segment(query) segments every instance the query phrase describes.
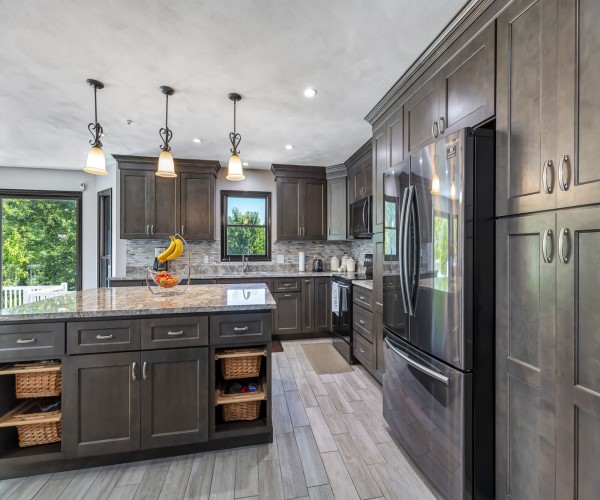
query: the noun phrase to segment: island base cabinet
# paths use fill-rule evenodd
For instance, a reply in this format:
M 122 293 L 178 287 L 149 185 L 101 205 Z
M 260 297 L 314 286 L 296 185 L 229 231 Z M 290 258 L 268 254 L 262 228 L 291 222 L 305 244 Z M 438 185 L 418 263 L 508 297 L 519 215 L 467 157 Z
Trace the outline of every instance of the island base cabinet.
M 136 352 L 73 356 L 65 358 L 63 364 L 62 450 L 68 458 L 127 452 L 138 450 L 140 445 L 140 353 Z
M 139 352 L 73 356 L 64 359 L 62 449 L 66 456 L 71 458 L 119 453 L 202 442 L 208 440 L 208 348 L 193 348 Z

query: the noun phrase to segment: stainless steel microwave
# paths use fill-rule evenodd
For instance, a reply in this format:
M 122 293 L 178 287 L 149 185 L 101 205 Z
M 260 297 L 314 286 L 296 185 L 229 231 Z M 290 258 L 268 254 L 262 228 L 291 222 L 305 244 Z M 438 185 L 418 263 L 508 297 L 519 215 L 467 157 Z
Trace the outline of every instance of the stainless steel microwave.
M 350 206 L 350 233 L 355 238 L 372 238 L 372 197 L 370 196 L 354 202 Z

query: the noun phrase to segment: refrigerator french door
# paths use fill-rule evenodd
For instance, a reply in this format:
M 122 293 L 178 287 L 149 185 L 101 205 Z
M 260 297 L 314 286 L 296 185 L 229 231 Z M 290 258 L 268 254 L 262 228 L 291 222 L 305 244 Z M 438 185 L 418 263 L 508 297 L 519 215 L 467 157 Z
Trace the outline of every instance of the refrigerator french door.
M 422 149 L 384 176 L 384 312 L 386 373 L 384 377 L 384 415 L 399 440 L 434 484 L 449 498 L 493 498 L 494 458 L 494 380 L 493 376 L 494 238 L 494 143 L 492 130 L 464 129 Z

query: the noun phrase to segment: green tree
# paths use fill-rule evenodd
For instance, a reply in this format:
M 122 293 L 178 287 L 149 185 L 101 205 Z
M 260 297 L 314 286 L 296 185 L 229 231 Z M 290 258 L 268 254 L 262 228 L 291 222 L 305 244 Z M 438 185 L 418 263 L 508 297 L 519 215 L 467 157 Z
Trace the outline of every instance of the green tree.
M 227 253 L 230 255 L 241 255 L 247 246 L 250 255 L 266 255 L 266 229 L 260 219 L 259 213 L 254 211 L 249 211 L 243 214 L 240 211 L 238 207 L 233 207 L 230 214 L 227 219 Z
M 3 199 L 1 207 L 2 211 L 2 286 L 35 284 L 54 285 L 67 281 L 69 290 L 74 290 L 76 286 L 77 236 L 77 202 L 69 200 L 23 199 Z

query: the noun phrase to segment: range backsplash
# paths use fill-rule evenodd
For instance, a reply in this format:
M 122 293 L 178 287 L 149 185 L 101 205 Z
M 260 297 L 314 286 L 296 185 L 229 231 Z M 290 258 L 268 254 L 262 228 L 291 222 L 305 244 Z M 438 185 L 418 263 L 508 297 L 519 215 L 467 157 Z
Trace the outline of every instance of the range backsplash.
M 330 270 L 330 261 L 333 256 L 342 257 L 345 252 L 357 259 L 358 272 L 364 272 L 364 253 L 372 253 L 372 240 L 355 240 L 353 241 L 326 241 L 304 242 L 282 241 L 272 243 L 272 260 L 268 262 L 251 262 L 247 271 L 254 272 L 294 272 L 299 270 L 299 252 L 305 252 L 306 260 L 306 271 L 312 270 L 312 262 L 315 257 L 322 258 L 325 270 Z M 241 271 L 241 263 L 235 263 L 221 262 L 220 241 L 193 241 L 188 243 L 186 252 L 190 252 L 191 266 L 191 275 L 196 276 L 204 274 L 227 274 Z M 127 276 L 136 276 L 144 274 L 147 266 L 151 266 L 154 261 L 155 248 L 164 247 L 166 241 L 132 240 L 126 240 Z M 284 255 L 284 264 L 277 263 L 278 255 Z M 208 264 L 204 261 L 208 256 Z

